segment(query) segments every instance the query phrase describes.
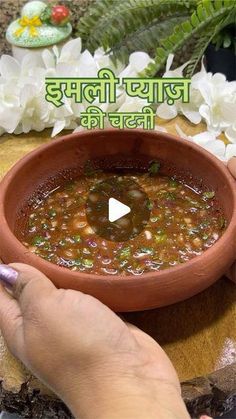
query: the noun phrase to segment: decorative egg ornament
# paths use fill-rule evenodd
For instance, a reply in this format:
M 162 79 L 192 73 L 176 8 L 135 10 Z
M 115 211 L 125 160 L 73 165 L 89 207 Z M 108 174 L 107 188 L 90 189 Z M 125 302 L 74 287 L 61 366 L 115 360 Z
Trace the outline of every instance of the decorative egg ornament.
M 12 46 L 13 56 L 21 61 L 24 55 L 29 51 L 42 52 L 42 48 L 47 48 L 57 44 L 64 44 L 70 36 L 72 31 L 72 27 L 70 23 L 70 11 L 67 7 L 60 5 L 49 5 L 41 1 L 36 0 L 28 3 L 22 8 L 21 17 L 10 24 L 6 33 L 6 39 Z

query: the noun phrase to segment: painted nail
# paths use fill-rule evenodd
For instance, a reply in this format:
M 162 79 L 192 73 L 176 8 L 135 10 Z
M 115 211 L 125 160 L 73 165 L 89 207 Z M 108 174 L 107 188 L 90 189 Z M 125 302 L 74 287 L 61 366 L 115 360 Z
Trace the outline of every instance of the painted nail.
M 0 264 L 0 282 L 1 282 L 6 286 L 11 287 L 16 283 L 18 276 L 18 272 L 9 266 L 7 265 Z

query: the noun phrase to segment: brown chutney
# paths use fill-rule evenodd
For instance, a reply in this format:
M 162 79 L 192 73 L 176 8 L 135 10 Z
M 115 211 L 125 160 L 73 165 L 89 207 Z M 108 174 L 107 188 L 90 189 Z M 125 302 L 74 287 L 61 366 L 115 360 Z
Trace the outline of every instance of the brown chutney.
M 88 223 L 85 209 L 88 192 L 99 181 L 104 181 L 112 176 L 117 176 L 116 172 L 106 172 L 100 171 L 90 176 L 84 174 L 63 186 L 59 186 L 44 197 L 41 201 L 32 205 L 28 216 L 26 228 L 21 239 L 23 243 L 32 252 L 50 262 L 77 271 L 98 274 L 140 275 L 147 272 L 160 270 L 172 267 L 185 262 L 199 255 L 213 245 L 222 235 L 226 226 L 226 222 L 223 214 L 216 201 L 214 191 L 200 191 L 179 180 L 158 173 L 158 169 L 154 163 L 147 173 L 130 170 L 121 175 L 125 179 L 130 178 L 137 182 L 146 193 L 149 199 L 150 218 L 144 230 L 137 236 L 124 242 L 114 242 L 106 240 L 96 235 Z

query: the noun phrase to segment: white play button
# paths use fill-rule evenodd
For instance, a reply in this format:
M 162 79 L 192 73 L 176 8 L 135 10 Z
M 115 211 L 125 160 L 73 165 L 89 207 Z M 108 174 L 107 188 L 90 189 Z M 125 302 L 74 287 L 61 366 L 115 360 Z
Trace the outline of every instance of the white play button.
M 114 222 L 118 220 L 131 212 L 131 211 L 130 207 L 126 205 L 114 198 L 110 198 L 109 201 L 109 222 Z
M 88 223 L 95 234 L 106 240 L 114 242 L 124 242 L 137 236 L 142 232 L 149 221 L 150 217 L 150 201 L 147 195 L 133 179 L 127 175 L 122 176 L 119 173 L 119 176 L 113 176 L 105 178 L 103 182 L 99 180 L 89 192 L 86 203 L 86 215 Z

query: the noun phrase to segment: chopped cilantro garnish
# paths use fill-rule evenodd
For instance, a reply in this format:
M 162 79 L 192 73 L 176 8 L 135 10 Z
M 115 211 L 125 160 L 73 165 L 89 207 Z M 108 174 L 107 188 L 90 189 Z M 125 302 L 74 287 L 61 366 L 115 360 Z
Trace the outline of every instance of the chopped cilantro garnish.
M 149 174 L 152 176 L 153 176 L 159 173 L 159 171 L 161 166 L 160 162 L 156 161 L 152 161 L 150 164 L 149 168 L 148 169 Z
M 208 191 L 203 193 L 203 198 L 208 199 L 213 199 L 215 196 L 215 192 L 213 191 Z

